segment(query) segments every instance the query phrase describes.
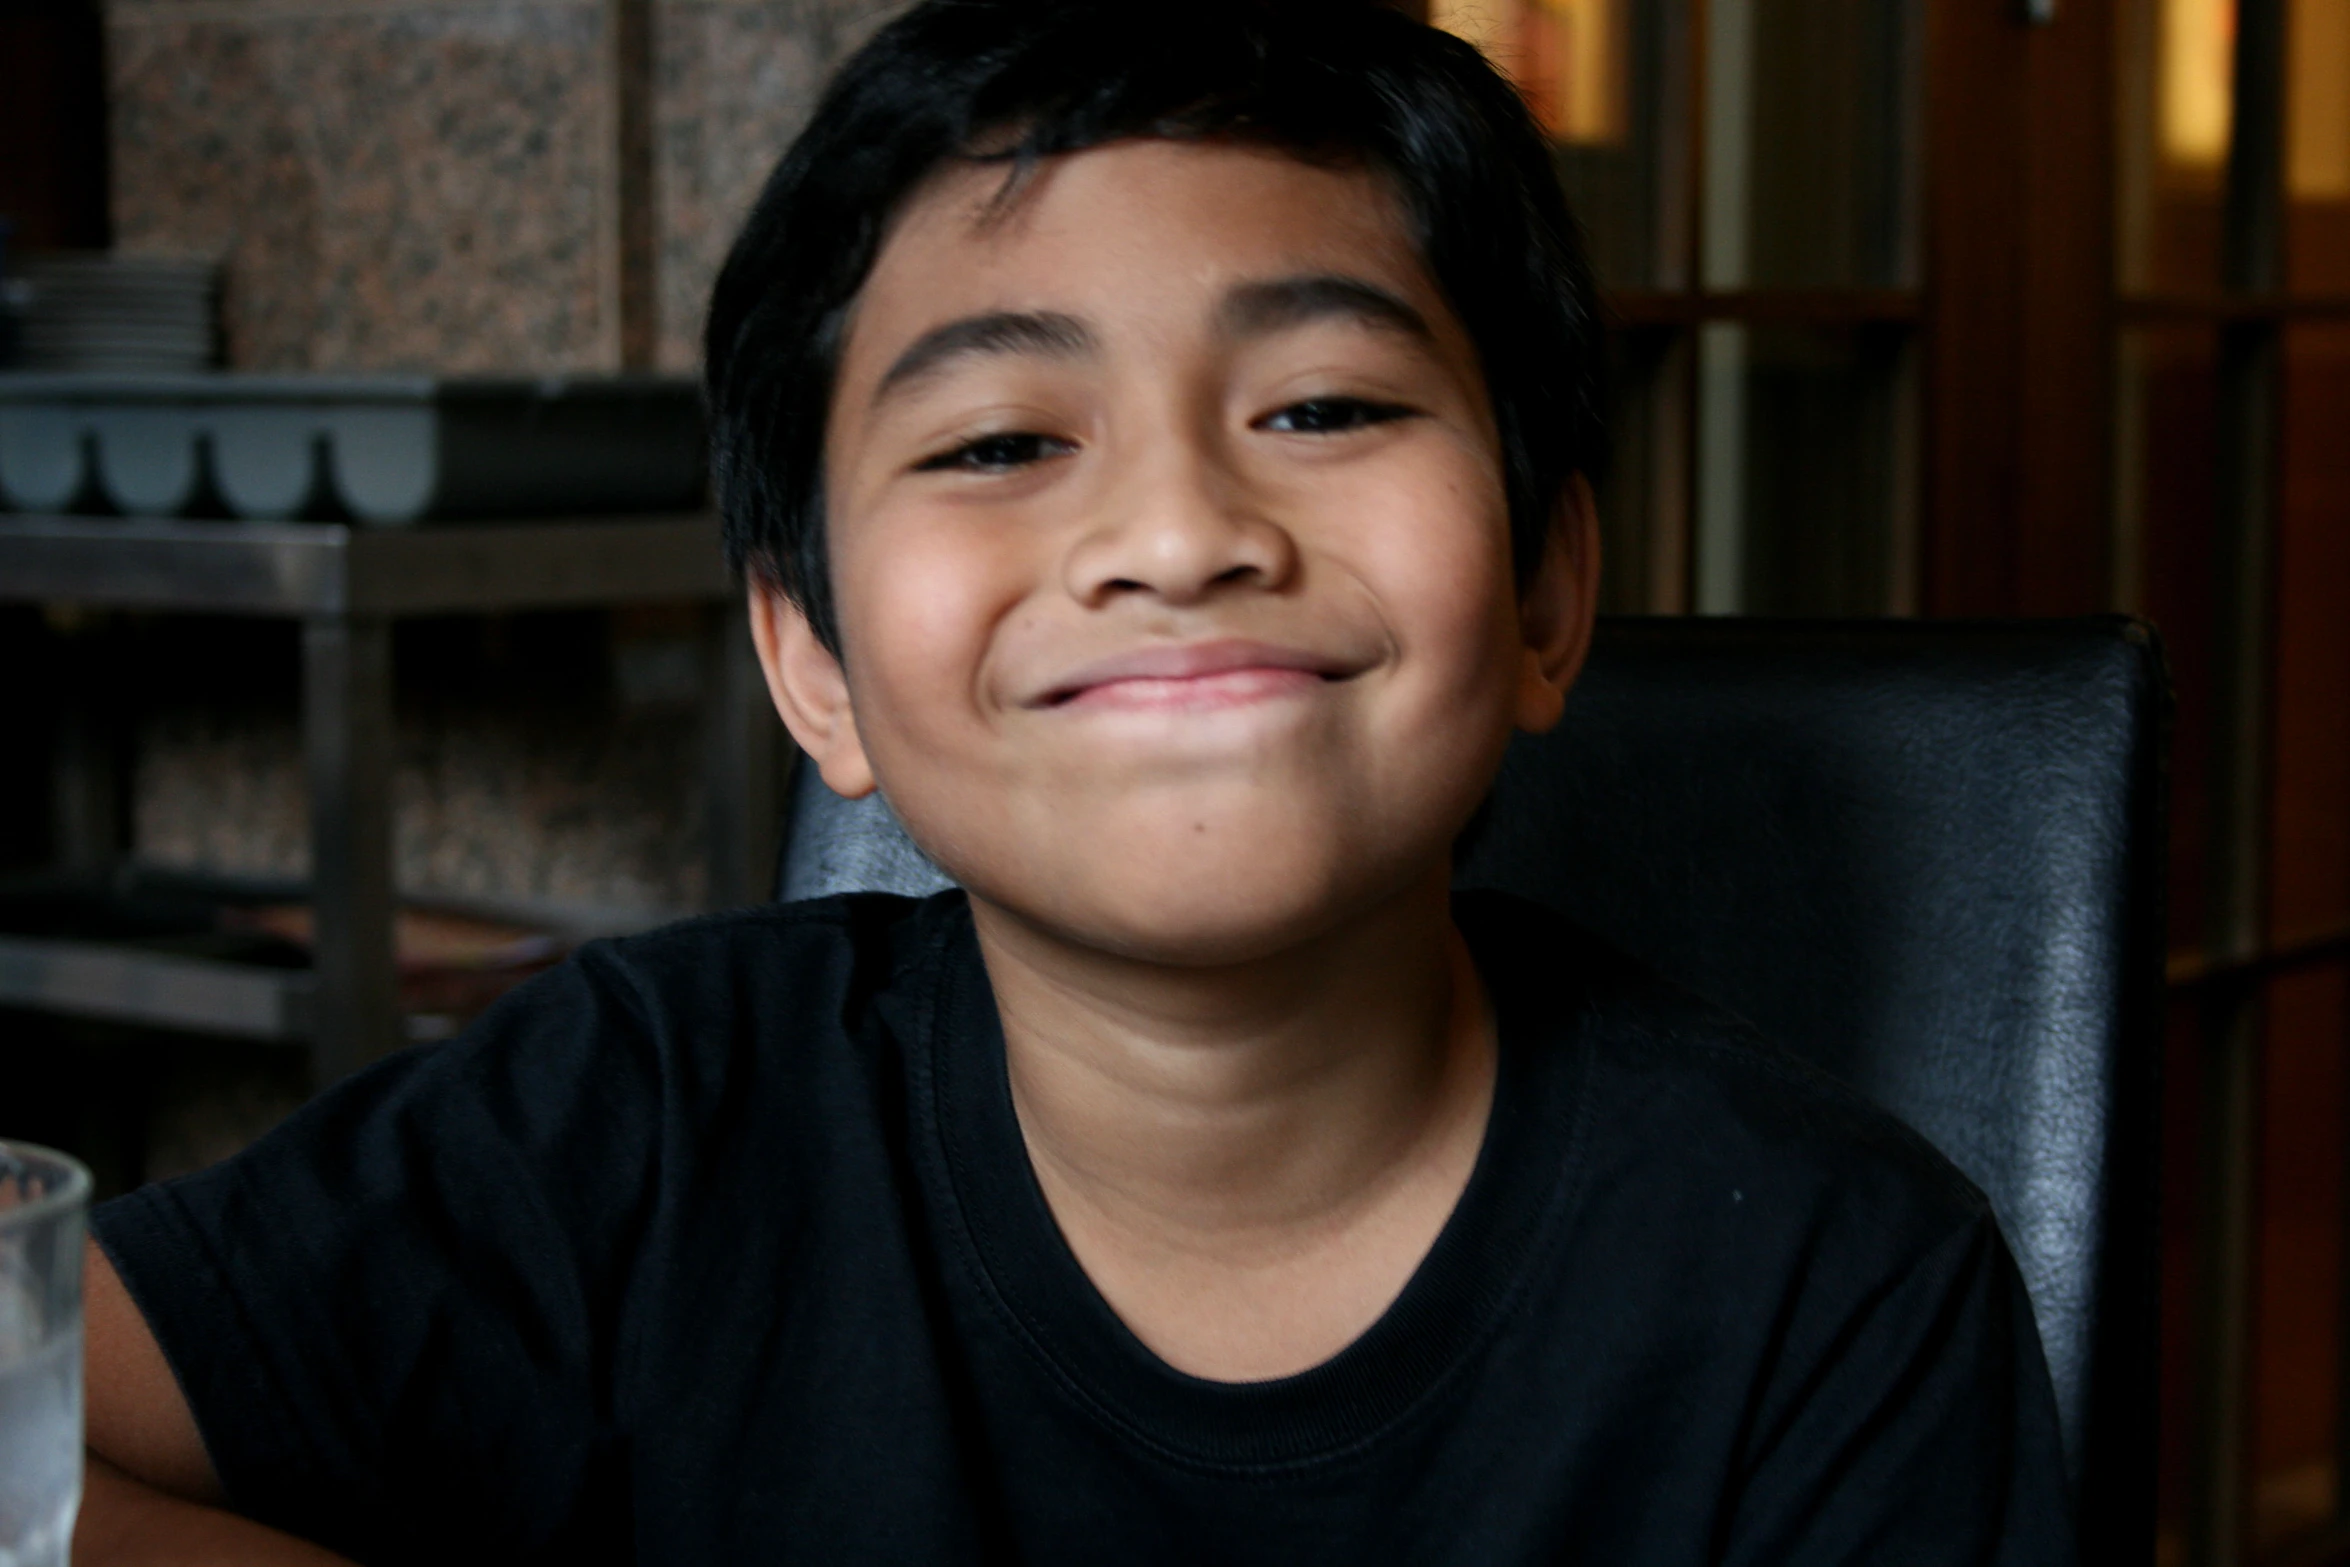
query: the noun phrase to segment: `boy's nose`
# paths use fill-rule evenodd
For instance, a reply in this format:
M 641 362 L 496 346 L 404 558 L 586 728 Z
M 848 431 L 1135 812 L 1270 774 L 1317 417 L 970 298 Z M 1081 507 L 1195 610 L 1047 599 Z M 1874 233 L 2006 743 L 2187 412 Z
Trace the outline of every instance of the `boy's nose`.
M 1146 594 L 1173 604 L 1192 604 L 1223 588 L 1244 585 L 1262 590 L 1283 587 L 1295 572 L 1298 554 L 1290 534 L 1255 505 L 1243 486 L 1204 459 L 1163 464 L 1121 486 L 1067 557 L 1068 588 L 1082 602 L 1097 607 L 1122 594 Z

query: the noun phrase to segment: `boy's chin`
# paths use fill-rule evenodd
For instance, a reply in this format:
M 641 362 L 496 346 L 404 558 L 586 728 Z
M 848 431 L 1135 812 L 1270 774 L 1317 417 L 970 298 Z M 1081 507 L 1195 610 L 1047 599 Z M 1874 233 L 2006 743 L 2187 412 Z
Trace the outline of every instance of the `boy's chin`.
M 970 875 L 963 878 L 973 895 L 1058 944 L 1152 965 L 1189 968 L 1229 967 L 1272 960 L 1309 945 L 1356 918 L 1414 891 L 1445 887 L 1447 858 L 1440 848 L 1427 865 L 1367 865 L 1359 855 L 1314 863 L 1316 856 L 1269 852 L 1244 863 L 1191 863 L 1154 875 L 1134 865 L 1055 877 Z
M 1304 909 L 1280 902 L 1257 903 L 1227 898 L 1211 906 L 1187 907 L 1175 899 L 1139 915 L 1132 908 L 1064 903 L 1042 909 L 996 904 L 1060 946 L 1110 958 L 1168 969 L 1228 969 L 1275 961 L 1326 934 L 1335 921 L 1327 908 Z

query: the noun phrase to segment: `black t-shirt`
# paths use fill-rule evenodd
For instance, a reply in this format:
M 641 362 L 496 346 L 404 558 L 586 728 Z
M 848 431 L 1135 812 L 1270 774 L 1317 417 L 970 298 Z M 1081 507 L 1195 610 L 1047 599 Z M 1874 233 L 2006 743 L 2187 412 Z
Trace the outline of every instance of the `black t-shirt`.
M 1011 1102 L 996 1011 L 965 904 L 953 893 L 922 903 L 868 896 L 730 914 L 591 948 L 507 998 L 460 1040 L 404 1052 L 324 1095 L 239 1158 L 100 1208 L 95 1228 L 174 1366 L 233 1506 L 368 1562 L 921 1563 L 2044 1563 L 2072 1556 L 2054 1411 L 2025 1296 L 1982 1196 L 1912 1132 L 1531 905 L 1464 897 L 1458 915 L 1492 995 L 1501 1047 L 1493 1113 L 1468 1189 L 1401 1297 L 1361 1338 L 1315 1370 L 1267 1383 L 1217 1384 L 1174 1372 L 1123 1328 L 1066 1249 L 1029 1166 Z

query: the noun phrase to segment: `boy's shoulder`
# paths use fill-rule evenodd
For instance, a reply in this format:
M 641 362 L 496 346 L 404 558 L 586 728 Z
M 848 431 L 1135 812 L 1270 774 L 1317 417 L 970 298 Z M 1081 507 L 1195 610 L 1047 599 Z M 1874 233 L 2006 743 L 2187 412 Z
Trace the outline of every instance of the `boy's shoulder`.
M 682 1024 L 716 1021 L 716 1013 L 752 1015 L 788 1003 L 782 1022 L 832 998 L 851 1003 L 866 1001 L 934 964 L 960 923 L 961 893 L 949 891 L 924 900 L 886 893 L 854 893 L 721 911 L 583 944 L 565 964 L 511 994 L 500 1006 L 522 1014 L 563 1008 L 581 998 L 616 1020 L 627 1017 L 663 1036 L 674 1035 Z
M 852 952 L 866 960 L 911 958 L 964 901 L 959 890 L 919 898 L 884 892 L 854 892 L 749 906 L 692 916 L 637 932 L 585 942 L 576 955 L 585 961 L 610 963 L 653 976 L 740 954 L 818 958 Z
M 1989 1200 L 1940 1150 L 1883 1106 L 1798 1054 L 1805 1041 L 1776 1041 L 1733 1011 L 1683 986 L 1555 912 L 1505 894 L 1464 895 L 1459 911 L 1503 1020 L 1540 1050 L 1577 1058 L 1575 1088 L 1558 1102 L 1575 1123 L 1557 1131 L 1574 1139 L 1583 1191 L 1637 1192 L 1659 1222 L 1678 1204 L 1715 1214 L 1725 1201 L 1749 1222 L 1756 1213 L 1804 1214 L 1902 1247 L 1929 1245 L 1989 1218 Z
M 1657 1221 L 1677 1212 L 1700 1235 L 1723 1201 L 1746 1213 L 1750 1203 L 1791 1223 L 1824 1223 L 1861 1247 L 1906 1254 L 1985 1221 L 1988 1201 L 1939 1149 L 1871 1099 L 1802 1058 L 1803 1041 L 1780 1041 L 1550 909 L 1500 893 L 1463 892 L 1455 913 L 1489 988 L 1524 1108 L 1564 1156 L 1582 1193 L 1630 1196 Z M 582 948 L 565 979 L 517 992 L 505 1038 L 540 1035 L 560 1054 L 574 1048 L 583 1005 L 595 1014 L 594 1034 L 638 1040 L 649 1077 L 710 1105 L 734 1101 L 753 1078 L 770 1087 L 896 1075 L 915 1040 L 971 1023 L 972 1002 L 984 1007 L 984 975 L 963 894 L 952 890 L 922 900 L 871 892 L 718 913 Z
M 1580 1063 L 1571 1095 L 1606 1147 L 1672 1157 L 1682 1166 L 1738 1155 L 1762 1160 L 1791 1179 L 1899 1190 L 1906 1200 L 1959 1220 L 1985 1212 L 1986 1200 L 1937 1148 L 1880 1105 L 1803 1058 L 1804 1041 L 1781 1041 L 1547 907 L 1503 893 L 1470 891 L 1456 897 L 1456 915 L 1492 994 L 1501 1026 L 1525 1048 Z M 859 892 L 721 912 L 586 946 L 573 959 L 579 981 L 668 1040 L 682 1042 L 725 1014 L 769 1040 L 853 1031 L 878 1010 L 901 1029 L 926 1007 L 941 971 L 976 962 L 975 944 L 964 895 L 952 890 L 923 898 Z
M 396 1053 L 358 1076 L 354 1103 L 429 1106 L 448 1096 L 510 1098 L 555 1114 L 589 1096 L 634 1120 L 678 1114 L 702 1119 L 755 1092 L 796 1107 L 806 1096 L 779 1092 L 783 1080 L 846 1082 L 868 1078 L 883 1065 L 875 1047 L 901 1027 L 956 923 L 959 893 L 925 901 L 884 894 L 857 894 L 715 912 L 636 933 L 587 941 L 562 962 L 508 992 L 452 1040 Z
M 880 891 L 835 893 L 817 897 L 757 904 L 687 917 L 645 930 L 590 942 L 584 950 L 595 949 L 641 961 L 661 961 L 672 955 L 714 951 L 746 943 L 773 948 L 776 943 L 829 946 L 844 942 L 878 951 L 903 938 L 910 927 L 932 928 L 949 908 L 960 908 L 964 895 L 957 889 L 925 898 Z

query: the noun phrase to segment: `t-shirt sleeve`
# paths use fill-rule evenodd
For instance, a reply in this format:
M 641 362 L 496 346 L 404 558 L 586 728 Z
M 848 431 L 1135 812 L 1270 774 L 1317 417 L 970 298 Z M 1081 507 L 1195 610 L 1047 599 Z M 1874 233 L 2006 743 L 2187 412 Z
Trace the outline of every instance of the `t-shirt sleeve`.
M 1746 1474 L 1732 1508 L 1725 1563 L 1738 1567 L 1854 1563 L 1957 1567 L 1961 1564 L 2070 1564 L 2077 1560 L 2057 1419 L 2029 1301 L 1995 1223 L 1985 1210 L 1876 1291 L 1794 1326 L 1756 1412 Z
M 624 1488 L 598 1483 L 612 1469 L 613 1373 L 633 1248 L 654 1198 L 663 1073 L 622 971 L 593 948 L 507 997 L 459 1040 L 404 1051 L 326 1092 L 245 1152 L 196 1176 L 137 1190 L 95 1212 L 94 1232 L 148 1321 L 181 1384 L 232 1507 L 365 1562 L 604 1558 L 625 1535 Z

